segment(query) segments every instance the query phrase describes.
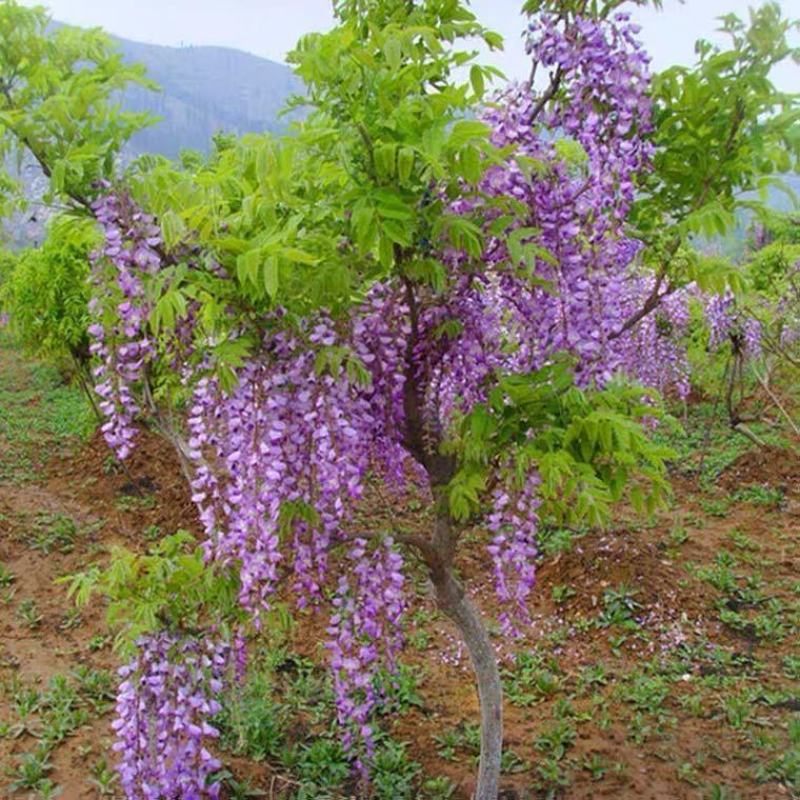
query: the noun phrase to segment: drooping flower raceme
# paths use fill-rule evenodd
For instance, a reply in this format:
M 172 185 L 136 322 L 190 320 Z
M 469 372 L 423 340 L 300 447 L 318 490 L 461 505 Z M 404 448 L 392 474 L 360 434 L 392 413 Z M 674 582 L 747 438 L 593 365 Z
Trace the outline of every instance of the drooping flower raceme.
M 95 288 L 89 307 L 94 319 L 88 330 L 92 338 L 91 351 L 97 362 L 94 372 L 97 392 L 101 399 L 99 407 L 106 419 L 102 426 L 105 439 L 118 458 L 125 459 L 134 445 L 136 416 L 140 413 L 135 387 L 153 353 L 153 345 L 147 334 L 146 323 L 150 308 L 145 292 L 145 277 L 155 275 L 161 267 L 161 259 L 157 249 L 161 243 L 160 232 L 152 217 L 145 214 L 125 194 L 105 193 L 91 206 L 104 234 L 104 246 L 92 255 L 92 281 Z
M 218 699 L 224 687 L 230 664 L 230 647 L 223 641 L 210 636 L 199 639 L 162 632 L 142 637 L 137 644 L 137 653 L 130 663 L 119 670 L 122 680 L 118 689 L 114 727 L 117 740 L 114 746 L 120 757 L 118 768 L 123 789 L 130 800 L 185 800 L 219 796 L 220 784 L 209 784 L 209 777 L 222 766 L 207 750 L 208 740 L 218 737 L 218 730 L 208 721 L 222 709 Z
M 671 391 L 683 398 L 688 396 L 690 388 L 690 370 L 684 342 L 690 319 L 689 303 L 696 291 L 692 285 L 663 297 L 656 310 L 645 317 L 624 336 L 619 339 L 617 346 L 624 372 L 638 379 L 643 385 L 664 393 Z M 621 302 L 630 315 L 639 310 L 652 292 L 654 280 L 651 276 L 628 280 L 625 286 Z
M 537 472 L 532 470 L 522 490 L 512 494 L 506 487 L 495 490 L 492 500 L 493 509 L 488 518 L 487 525 L 493 536 L 488 549 L 493 561 L 496 589 L 499 600 L 512 609 L 513 614 L 506 610 L 501 611 L 500 621 L 505 632 L 511 635 L 518 635 L 517 621 L 528 622 L 527 599 L 535 583 L 536 535 L 538 521 L 537 510 L 539 502 L 535 492 L 540 481 Z
M 580 383 L 605 382 L 617 372 L 633 365 L 625 363 L 625 349 L 614 336 L 625 322 L 627 309 L 622 302 L 628 281 L 637 279 L 634 261 L 640 245 L 624 236 L 623 223 L 634 197 L 636 176 L 649 167 L 653 147 L 646 137 L 652 128 L 647 57 L 635 37 L 637 30 L 622 13 L 610 21 L 579 19 L 565 30 L 555 18 L 543 17 L 531 28 L 528 46 L 535 62 L 559 75 L 561 92 L 550 106 L 540 108 L 535 95 L 526 84 L 511 87 L 484 117 L 492 126 L 496 145 L 514 145 L 518 154 L 548 165 L 532 172 L 516 162 L 488 169 L 482 186 L 487 193 L 515 197 L 531 210 L 525 226 L 532 231 L 528 239 L 550 255 L 536 260 L 534 284 L 524 274 L 505 272 L 500 287 L 526 333 L 535 367 L 559 350 L 573 353 L 578 359 L 576 376 Z M 508 263 L 509 253 L 502 236 L 488 247 L 487 257 L 498 264 Z
M 364 743 L 367 757 L 371 757 L 374 749 L 373 731 L 370 722 L 374 709 L 381 699 L 378 679 L 381 668 L 393 670 L 396 657 L 402 646 L 401 622 L 406 603 L 404 588 L 403 559 L 393 547 L 392 539 L 386 538 L 380 547 L 370 549 L 366 540 L 357 539 L 347 553 L 350 569 L 339 578 L 329 629 L 330 640 L 327 646 L 330 652 L 337 716 L 344 730 L 344 747 L 351 750 L 355 738 Z
M 725 293 L 711 296 L 705 304 L 705 316 L 709 331 L 709 347 L 714 350 L 718 349 L 727 342 L 732 342 L 737 349 L 748 355 L 757 357 L 761 352 L 762 327 L 759 321 L 744 313 L 738 308 L 734 295 L 729 291 Z
M 382 371 L 396 375 L 396 363 L 387 364 L 379 333 L 375 350 L 370 350 L 367 366 L 375 372 L 375 382 L 363 387 L 347 374 L 346 367 L 321 368 L 317 355 L 320 348 L 330 348 L 348 343 L 329 320 L 322 318 L 304 331 L 277 333 L 265 346 L 265 357 L 240 369 L 236 388 L 226 395 L 213 377 L 199 380 L 189 418 L 191 456 L 197 466 L 192 492 L 208 536 L 206 547 L 209 557 L 228 563 L 235 561 L 241 565 L 241 602 L 256 614 L 267 605 L 279 579 L 279 563 L 285 559 L 280 547 L 281 536 L 287 537 L 293 558 L 290 567 L 301 603 L 317 602 L 326 573 L 328 551 L 340 535 L 351 504 L 361 497 L 367 470 L 372 461 L 388 464 L 395 460 L 398 449 L 386 428 L 394 424 L 390 409 L 383 408 L 378 387 L 393 390 Z

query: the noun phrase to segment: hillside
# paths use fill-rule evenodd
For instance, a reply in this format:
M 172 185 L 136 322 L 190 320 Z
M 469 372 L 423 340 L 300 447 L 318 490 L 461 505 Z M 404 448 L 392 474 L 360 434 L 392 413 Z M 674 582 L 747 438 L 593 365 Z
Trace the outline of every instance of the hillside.
M 183 148 L 206 149 L 213 133 L 221 129 L 239 134 L 252 131 L 279 130 L 286 126 L 279 113 L 288 97 L 302 89 L 302 85 L 287 66 L 234 49 L 218 47 L 170 47 L 147 44 L 116 38 L 116 42 L 127 59 L 144 64 L 150 77 L 162 88 L 160 93 L 135 87 L 125 93 L 125 105 L 136 111 L 148 111 L 162 118 L 158 124 L 140 133 L 132 142 L 135 153 L 156 152 L 173 158 Z

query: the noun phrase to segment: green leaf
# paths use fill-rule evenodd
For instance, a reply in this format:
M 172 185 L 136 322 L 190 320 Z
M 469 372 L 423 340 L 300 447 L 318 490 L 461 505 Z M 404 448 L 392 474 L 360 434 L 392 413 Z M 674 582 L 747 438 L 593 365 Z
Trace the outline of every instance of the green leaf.
M 470 80 L 477 99 L 481 99 L 483 97 L 485 90 L 485 83 L 482 68 L 477 65 L 473 65 L 470 71 Z
M 274 300 L 278 292 L 279 274 L 278 259 L 273 256 L 266 259 L 263 266 L 263 283 L 266 291 L 270 298 Z
M 353 209 L 351 217 L 351 225 L 356 243 L 363 250 L 371 250 L 374 245 L 377 229 L 375 210 L 376 209 L 362 201 Z
M 280 249 L 280 255 L 289 261 L 294 263 L 308 265 L 314 265 L 319 263 L 320 259 L 316 256 L 304 250 L 294 247 L 285 247 Z
M 405 225 L 398 221 L 393 219 L 384 219 L 381 224 L 381 229 L 388 237 L 392 241 L 404 247 L 410 246 L 412 242 L 411 231 L 408 225 Z
M 482 232 L 478 225 L 462 216 L 454 215 L 449 215 L 442 221 L 447 227 L 451 242 L 456 249 L 464 249 L 471 257 L 478 257 L 482 254 L 483 248 Z
M 258 288 L 258 275 L 262 261 L 262 255 L 261 248 L 256 248 L 247 251 L 238 256 L 236 263 L 237 275 L 239 282 L 244 286 L 249 285 L 254 288 Z
M 491 50 L 501 50 L 503 47 L 503 36 L 493 31 L 485 31 L 482 37 Z
M 151 313 L 150 318 L 152 325 L 157 336 L 162 330 L 170 331 L 174 329 L 176 319 L 185 316 L 187 308 L 186 303 L 186 299 L 180 291 L 176 289 L 171 289 L 164 294 L 158 301 Z
M 415 159 L 415 154 L 413 148 L 409 147 L 403 147 L 398 151 L 397 164 L 398 177 L 402 184 L 407 182 L 411 176 L 413 170 Z
M 395 171 L 397 148 L 396 143 L 382 143 L 374 148 L 374 155 L 377 174 L 380 179 L 387 180 L 394 177 Z
M 479 182 L 483 173 L 480 155 L 477 148 L 468 145 L 463 148 L 460 155 L 460 164 L 462 176 L 469 182 L 474 184 Z
M 388 66 L 392 72 L 396 72 L 400 68 L 402 57 L 402 44 L 398 37 L 390 36 L 386 41 L 383 48 L 384 55 Z
M 63 160 L 59 159 L 52 168 L 51 181 L 56 192 L 63 192 L 65 185 L 67 163 Z
M 490 129 L 485 123 L 475 120 L 460 120 L 453 125 L 448 140 L 448 146 L 455 150 L 460 150 L 464 145 L 477 140 L 488 140 Z
M 403 199 L 398 193 L 388 189 L 381 189 L 375 193 L 378 214 L 385 219 L 393 219 L 403 221 L 414 219 L 414 214 Z
M 394 265 L 394 243 L 388 236 L 382 234 L 379 238 L 379 260 L 382 266 L 388 270 Z
M 184 239 L 187 231 L 185 223 L 181 216 L 175 211 L 171 210 L 167 210 L 160 216 L 160 222 L 164 244 L 168 250 L 172 249 Z

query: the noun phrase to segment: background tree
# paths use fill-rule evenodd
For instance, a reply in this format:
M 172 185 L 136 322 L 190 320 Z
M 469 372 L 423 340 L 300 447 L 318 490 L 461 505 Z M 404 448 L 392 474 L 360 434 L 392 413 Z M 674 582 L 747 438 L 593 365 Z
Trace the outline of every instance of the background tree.
M 90 297 L 89 274 L 89 253 L 100 243 L 95 227 L 88 218 L 55 217 L 49 224 L 47 236 L 41 248 L 24 250 L 16 254 L 14 265 L 0 285 L 0 305 L 8 315 L 13 334 L 22 345 L 35 355 L 61 360 L 66 357 L 85 379 L 90 379 L 89 370 L 88 302 Z
M 119 108 L 116 93 L 132 81 L 148 85 L 141 66 L 124 64 L 121 55 L 112 49 L 109 38 L 99 30 L 83 30 L 67 26 L 48 31 L 49 18 L 44 7 L 24 8 L 13 0 L 4 0 L 0 5 L 0 156 L 4 168 L 13 151 L 32 155 L 50 181 L 54 195 L 65 196 L 87 209 L 94 182 L 115 176 L 117 167 L 115 160 L 125 142 L 139 129 L 151 120 L 147 115 L 128 112 Z M 0 186 L 7 196 L 14 183 L 3 170 Z
M 653 141 L 656 147 L 653 170 L 643 182 L 643 192 L 632 212 L 631 223 L 636 236 L 647 245 L 643 258 L 657 276 L 652 291 L 640 311 L 645 314 L 663 298 L 694 280 L 702 289 L 721 290 L 732 273 L 721 269 L 719 260 L 704 263 L 691 245 L 698 236 L 726 235 L 736 224 L 737 214 L 743 211 L 761 218 L 769 213 L 768 191 L 771 187 L 790 192 L 779 175 L 797 171 L 800 157 L 800 111 L 797 94 L 779 92 L 769 78 L 774 66 L 788 59 L 800 64 L 800 49 L 790 47 L 787 36 L 798 27 L 798 21 L 784 18 L 778 2 L 766 2 L 750 11 L 749 25 L 732 13 L 721 18 L 721 30 L 730 42 L 727 48 L 701 40 L 696 43 L 697 63 L 694 67 L 674 66 L 655 76 L 652 91 L 655 125 Z

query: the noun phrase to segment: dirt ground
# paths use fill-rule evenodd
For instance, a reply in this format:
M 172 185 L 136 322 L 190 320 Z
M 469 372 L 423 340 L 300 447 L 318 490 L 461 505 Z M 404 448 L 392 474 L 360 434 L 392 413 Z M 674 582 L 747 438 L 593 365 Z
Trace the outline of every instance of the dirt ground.
M 503 798 L 730 799 L 769 800 L 800 795 L 800 754 L 796 757 L 800 692 L 798 521 L 800 517 L 800 459 L 795 448 L 745 452 L 712 485 L 676 473 L 674 504 L 651 523 L 621 516 L 613 529 L 576 537 L 567 548 L 544 548 L 529 628 L 517 643 L 495 638 L 506 670 L 505 745 L 510 754 L 503 780 Z M 47 776 L 67 800 L 117 795 L 109 778 L 114 657 L 101 603 L 76 612 L 58 579 L 104 559 L 113 543 L 139 549 L 180 528 L 196 530 L 195 516 L 175 460 L 161 440 L 146 434 L 126 474 L 117 469 L 97 434 L 87 442 L 45 429 L 31 433 L 13 429 L 23 405 L 34 410 L 45 401 L 32 386 L 30 370 L 8 348 L 0 353 L 0 566 L 0 720 L 0 791 L 12 787 L 20 774 L 21 757 L 37 747 L 56 707 L 43 698 L 27 718 L 20 711 L 26 688 L 45 696 L 55 677 L 66 676 L 78 689 L 72 706 L 77 724 L 52 748 Z M 428 776 L 447 776 L 455 799 L 469 798 L 475 767 L 474 745 L 465 733 L 478 711 L 469 665 L 447 624 L 435 614 L 421 581 L 420 610 L 412 619 L 405 663 L 418 669 L 420 702 L 385 725 Z M 489 614 L 495 610 L 480 537 L 475 535 L 460 566 L 470 592 Z M 280 787 L 280 767 L 222 754 L 229 768 L 272 796 Z M 308 614 L 293 630 L 290 644 L 296 652 L 318 660 L 326 619 Z M 537 654 L 528 671 L 512 658 L 518 653 Z M 397 508 L 410 525 L 425 526 L 414 512 Z M 44 796 L 20 787 L 12 796 Z M 741 591 L 723 586 L 732 574 Z

